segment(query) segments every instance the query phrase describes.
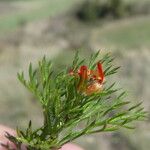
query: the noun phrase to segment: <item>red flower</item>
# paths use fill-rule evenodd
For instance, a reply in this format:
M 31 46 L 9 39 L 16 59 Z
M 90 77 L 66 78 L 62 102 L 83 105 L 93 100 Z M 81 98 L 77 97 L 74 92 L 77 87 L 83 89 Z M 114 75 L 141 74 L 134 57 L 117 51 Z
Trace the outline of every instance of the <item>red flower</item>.
M 98 92 L 102 91 L 103 84 L 104 80 L 104 73 L 102 68 L 102 64 L 99 62 L 98 61 L 96 70 L 89 70 L 87 66 L 83 65 L 84 66 L 81 66 L 77 72 L 73 72 L 71 69 L 70 74 L 70 75 L 74 75 L 79 76 L 80 79 L 77 87 L 78 91 L 82 92 L 88 95 Z

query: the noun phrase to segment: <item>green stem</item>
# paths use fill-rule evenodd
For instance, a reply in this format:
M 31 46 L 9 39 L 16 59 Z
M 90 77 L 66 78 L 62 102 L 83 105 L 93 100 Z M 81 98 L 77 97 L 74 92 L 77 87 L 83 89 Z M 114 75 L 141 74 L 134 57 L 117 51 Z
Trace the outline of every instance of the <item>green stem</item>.
M 44 140 L 48 134 L 49 128 L 50 126 L 49 125 L 50 121 L 49 123 L 48 111 L 44 108 L 43 110 L 44 122 L 43 121 L 44 127 L 43 131 L 41 135 L 42 140 Z

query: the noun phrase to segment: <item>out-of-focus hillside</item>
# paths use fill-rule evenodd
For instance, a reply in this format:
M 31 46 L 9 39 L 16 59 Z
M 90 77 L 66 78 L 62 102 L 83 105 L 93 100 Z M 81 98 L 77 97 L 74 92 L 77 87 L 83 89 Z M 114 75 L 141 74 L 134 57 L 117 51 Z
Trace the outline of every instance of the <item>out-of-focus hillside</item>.
M 66 67 L 72 60 L 75 50 L 82 49 L 81 53 L 83 57 L 88 57 L 91 52 L 100 49 L 111 52 L 116 58 L 115 64 L 122 66 L 122 67 L 118 74 L 114 79 L 118 82 L 118 86 L 123 87 L 129 92 L 129 97 L 133 102 L 142 101 L 147 110 L 150 111 L 150 104 L 149 100 L 150 96 L 150 66 L 149 68 L 150 62 L 150 14 L 144 15 L 140 15 L 107 21 L 101 21 L 89 23 L 84 23 L 76 19 L 73 12 L 79 7 L 81 1 L 73 0 L 33 0 L 29 1 L 21 0 L 0 0 L 0 123 L 13 127 L 18 126 L 22 128 L 26 127 L 28 121 L 33 119 L 33 123 L 36 127 L 40 125 L 42 121 L 42 116 L 39 105 L 35 99 L 19 82 L 16 77 L 17 72 L 21 70 L 27 70 L 28 64 L 32 61 L 36 65 L 37 61 L 44 55 L 53 60 L 56 67 L 56 72 L 60 68 Z M 81 138 L 75 141 L 87 150 L 101 150 L 149 150 L 150 144 L 150 132 L 149 134 L 150 124 L 148 121 L 137 124 L 136 130 L 132 131 L 125 130 L 112 134 L 98 134 L 91 136 Z M 141 3 L 148 2 L 150 0 L 146 0 Z

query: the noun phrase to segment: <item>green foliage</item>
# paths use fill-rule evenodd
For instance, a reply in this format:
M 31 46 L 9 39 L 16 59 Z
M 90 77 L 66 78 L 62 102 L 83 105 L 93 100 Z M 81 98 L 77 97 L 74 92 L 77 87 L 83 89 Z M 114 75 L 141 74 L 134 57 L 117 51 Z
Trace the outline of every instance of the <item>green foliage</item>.
M 114 17 L 120 17 L 124 15 L 125 3 L 124 5 L 122 0 L 110 0 L 110 7 L 109 5 L 110 9 L 109 7 L 110 11 Z
M 112 63 L 114 59 L 108 53 L 101 58 L 99 58 L 99 51 L 91 56 L 89 61 L 80 60 L 78 53 L 76 54 L 71 67 L 76 72 L 80 66 L 84 64 L 89 64 L 89 69 L 94 69 L 98 61 L 99 61 L 103 64 L 106 81 L 104 84 L 104 88 L 101 92 L 88 95 L 83 94 L 77 91 L 77 85 L 79 81 L 78 77 L 72 76 L 68 73 L 68 69 L 65 69 L 58 74 L 53 76 L 53 71 L 51 61 L 49 61 L 44 57 L 39 63 L 36 69 L 33 68 L 32 64 L 29 65 L 29 77 L 27 81 L 25 78 L 24 73 L 18 73 L 18 78 L 24 86 L 36 96 L 41 105 L 43 109 L 43 116 L 44 118 L 43 125 L 37 129 L 33 129 L 31 120 L 25 132 L 17 129 L 17 138 L 7 134 L 7 137 L 17 145 L 18 149 L 20 148 L 22 144 L 26 145 L 28 150 L 48 150 L 59 149 L 63 145 L 81 136 L 99 132 L 111 132 L 117 130 L 121 128 L 133 129 L 134 127 L 132 123 L 135 121 L 145 119 L 146 113 L 141 106 L 141 103 L 135 105 L 131 105 L 129 101 L 124 101 L 126 93 L 124 92 L 119 92 L 119 90 L 115 88 L 115 83 L 110 85 L 109 78 L 112 75 L 116 73 L 119 67 L 114 67 Z M 78 127 L 82 124 L 82 127 Z
M 99 17 L 98 13 L 98 9 L 99 3 L 97 1 L 93 0 L 94 1 L 85 1 L 79 10 L 78 9 L 77 15 L 81 20 L 90 21 L 97 20 L 98 16 Z
M 89 1 L 91 0 L 86 0 L 82 5 L 77 12 L 77 17 L 82 20 L 86 21 L 90 21 L 97 20 L 101 18 L 104 18 L 110 16 L 114 18 L 116 18 L 124 16 L 126 8 L 126 6 L 123 2 L 122 0 L 108 0 L 104 2 L 103 2 L 99 0 L 95 0 Z

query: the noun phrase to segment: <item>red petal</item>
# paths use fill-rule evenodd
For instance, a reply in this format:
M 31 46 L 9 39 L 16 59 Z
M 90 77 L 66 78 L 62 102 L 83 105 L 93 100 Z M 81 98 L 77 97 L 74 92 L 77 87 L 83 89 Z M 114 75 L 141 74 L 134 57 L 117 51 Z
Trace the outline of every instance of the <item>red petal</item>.
M 81 66 L 79 70 L 78 71 L 79 77 L 80 75 L 80 80 L 78 86 L 78 90 L 81 91 L 82 91 L 86 83 L 86 81 L 88 78 L 87 72 L 88 72 L 87 66 Z
M 84 79 L 87 79 L 88 78 L 87 71 L 88 71 L 87 66 L 81 66 L 79 72 L 80 77 Z
M 104 79 L 104 73 L 102 68 L 102 64 L 98 62 L 97 64 L 98 72 L 99 76 L 101 79 L 100 83 L 102 83 Z

